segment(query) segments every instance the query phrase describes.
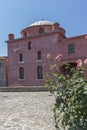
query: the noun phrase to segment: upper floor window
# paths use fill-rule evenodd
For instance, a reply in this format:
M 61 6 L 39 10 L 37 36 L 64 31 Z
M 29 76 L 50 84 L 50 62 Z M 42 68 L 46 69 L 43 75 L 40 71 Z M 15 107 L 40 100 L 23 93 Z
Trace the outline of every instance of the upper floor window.
M 75 53 L 75 45 L 73 44 L 69 44 L 68 47 L 68 54 L 72 54 Z
M 44 33 L 44 29 L 42 28 L 40 28 L 39 31 L 39 33 Z
M 32 45 L 30 41 L 28 43 L 28 50 L 31 50 L 32 49 Z
M 27 34 L 28 33 L 24 32 L 24 37 L 27 37 Z
M 37 58 L 39 60 L 43 59 L 42 58 L 42 55 L 41 51 L 38 51 Z
M 21 67 L 19 69 L 19 79 L 24 79 L 24 69 L 25 68 Z
M 23 60 L 23 54 L 21 54 L 23 53 L 19 54 L 19 61 L 22 62 Z

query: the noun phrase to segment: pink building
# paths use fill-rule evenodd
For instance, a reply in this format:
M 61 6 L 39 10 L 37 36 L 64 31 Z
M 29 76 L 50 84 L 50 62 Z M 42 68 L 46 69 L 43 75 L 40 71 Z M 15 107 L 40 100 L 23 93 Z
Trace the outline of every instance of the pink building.
M 8 60 L 7 62 L 7 57 L 3 56 L 5 57 L 0 57 L 0 87 L 8 86 L 7 85 L 7 64 Z
M 9 34 L 9 38 L 7 42 L 6 40 L 8 47 L 8 85 L 11 86 L 37 86 L 44 85 L 45 81 L 44 77 L 47 70 L 46 64 L 47 62 L 47 54 L 49 53 L 51 54 L 53 58 L 59 53 L 61 53 L 63 56 L 64 60 L 70 63 L 72 64 L 70 65 L 75 65 L 77 59 L 82 58 L 80 59 L 85 59 L 87 56 L 87 41 L 85 38 L 86 35 L 77 36 L 73 37 L 67 38 L 65 34 L 65 29 L 61 28 L 59 24 L 57 23 L 53 23 L 49 21 L 42 20 L 34 23 L 29 26 L 21 31 L 21 37 L 17 39 L 14 38 L 14 34 Z

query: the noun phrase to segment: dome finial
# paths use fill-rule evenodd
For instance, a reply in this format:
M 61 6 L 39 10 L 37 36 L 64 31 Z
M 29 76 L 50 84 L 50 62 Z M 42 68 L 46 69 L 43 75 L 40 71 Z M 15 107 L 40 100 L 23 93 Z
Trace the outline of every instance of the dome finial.
M 44 18 L 41 20 L 44 21 Z

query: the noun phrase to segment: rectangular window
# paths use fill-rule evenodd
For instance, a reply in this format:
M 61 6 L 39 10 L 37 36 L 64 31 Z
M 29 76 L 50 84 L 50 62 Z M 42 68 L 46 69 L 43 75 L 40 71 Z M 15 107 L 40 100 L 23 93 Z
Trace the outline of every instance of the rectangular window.
M 69 44 L 68 47 L 68 54 L 72 54 L 75 53 L 75 48 L 74 44 Z
M 28 50 L 31 50 L 32 49 L 32 45 L 31 42 L 28 42 Z
M 41 60 L 42 59 L 42 55 L 41 51 L 38 51 L 37 57 L 38 55 L 37 59 L 38 57 L 38 60 Z
M 19 56 L 19 61 L 22 62 L 23 60 L 23 56 L 22 52 Z

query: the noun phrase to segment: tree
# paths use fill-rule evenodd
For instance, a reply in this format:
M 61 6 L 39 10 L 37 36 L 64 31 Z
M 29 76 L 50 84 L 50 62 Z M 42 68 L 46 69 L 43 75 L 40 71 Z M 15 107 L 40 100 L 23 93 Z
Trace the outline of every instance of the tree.
M 55 102 L 53 112 L 54 110 L 55 127 L 56 125 L 57 130 L 66 130 L 64 129 L 73 130 L 87 130 L 87 78 L 86 78 L 84 73 L 86 69 L 87 63 L 87 58 L 83 63 L 81 59 L 77 60 L 77 66 L 72 68 L 69 66 L 71 65 L 61 61 L 62 59 L 62 54 L 58 54 L 58 56 L 54 59 L 56 60 L 56 64 L 51 63 L 51 65 L 49 65 L 49 71 L 46 76 L 46 84 L 49 89 L 49 90 L 53 95 L 54 93 L 55 98 Z M 66 70 L 69 70 L 69 73 L 65 74 L 62 72 L 60 68 L 62 68 L 63 64 L 64 65 Z M 52 61 L 51 56 L 49 55 L 47 56 L 48 60 Z

